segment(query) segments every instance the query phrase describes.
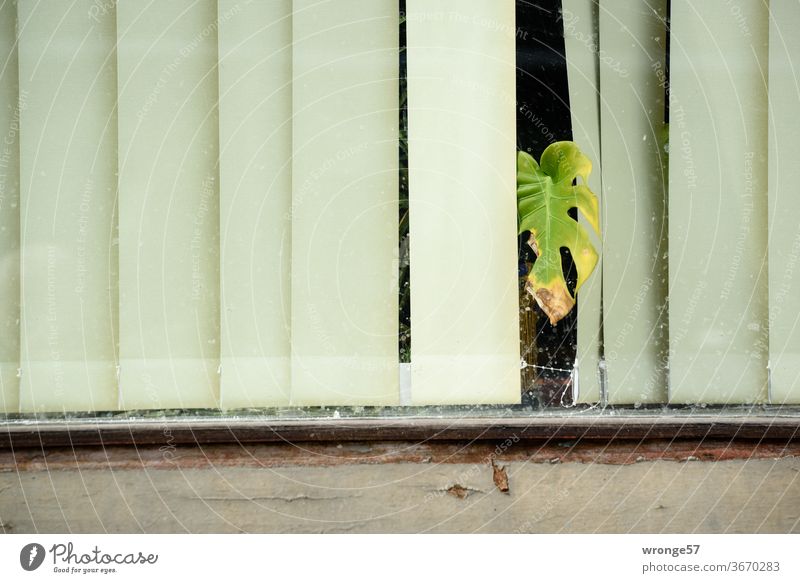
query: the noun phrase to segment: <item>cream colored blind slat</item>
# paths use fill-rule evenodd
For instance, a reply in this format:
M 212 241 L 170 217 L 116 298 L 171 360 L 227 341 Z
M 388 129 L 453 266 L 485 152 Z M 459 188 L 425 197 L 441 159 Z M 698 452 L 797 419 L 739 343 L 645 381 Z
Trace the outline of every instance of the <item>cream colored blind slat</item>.
M 16 27 L 17 14 L 16 3 L 8 0 L 0 4 L 0 131 L 2 135 L 0 139 L 0 412 L 16 412 L 19 407 L 19 382 L 17 371 L 19 366 L 20 336 L 19 322 L 20 318 L 20 254 L 19 243 L 20 239 L 19 208 L 20 197 L 19 154 L 19 83 Z
M 398 190 L 399 18 L 396 0 L 329 0 L 295 0 L 293 19 L 293 83 L 292 280 L 292 357 L 291 404 L 296 405 L 387 405 L 399 403 L 397 258 L 398 254 Z
M 759 1 L 740 3 L 735 12 L 725 3 L 672 0 L 669 202 L 670 398 L 671 403 L 748 403 L 765 401 L 767 394 L 767 202 L 767 110 L 768 4 Z
M 219 268 L 218 143 L 217 4 L 215 0 L 176 0 L 153 2 L 118 0 L 120 221 L 120 303 L 121 401 L 125 409 L 218 406 L 219 384 Z
M 797 280 L 800 269 L 800 199 L 796 191 L 800 182 L 800 166 L 795 159 L 800 148 L 800 119 L 797 114 L 800 103 L 800 37 L 797 33 L 800 22 L 800 5 L 796 2 L 774 1 L 770 3 L 771 12 L 769 35 L 769 276 L 769 325 L 770 401 L 775 404 L 800 404 L 800 284 Z
M 290 285 L 292 185 L 292 0 L 244 3 L 239 0 L 219 0 L 220 217 L 222 324 L 222 352 L 221 399 L 223 408 L 288 405 L 290 388 Z
M 116 355 L 117 317 L 117 248 L 112 243 L 115 238 L 117 187 L 115 22 L 113 9 L 93 20 L 87 16 L 93 1 L 56 2 L 18 1 L 19 19 L 20 161 L 21 195 L 21 411 L 108 410 L 117 408 Z
M 602 183 L 600 139 L 600 88 L 599 65 L 596 48 L 599 44 L 598 31 L 598 0 L 563 0 L 563 21 L 573 140 L 578 146 L 593 162 L 593 170 L 589 180 L 589 187 L 600 199 L 602 209 Z M 578 321 L 577 332 L 577 375 L 574 380 L 573 397 L 578 403 L 593 403 L 601 400 L 600 355 L 602 283 L 602 242 L 585 219 L 579 215 L 579 221 L 591 238 L 600 256 L 595 272 L 583 285 L 577 298 Z
M 515 3 L 511 0 L 408 0 L 407 7 L 412 339 L 411 344 L 411 397 L 414 405 L 490 403 L 516 403 L 520 401 L 520 369 L 516 247 L 516 208 Z
M 635 2 L 628 0 L 600 0 L 600 83 L 602 88 L 601 125 L 603 163 L 604 303 L 604 351 L 607 370 L 608 402 L 612 404 L 663 403 L 667 395 L 668 318 L 666 302 L 667 290 L 667 253 L 665 123 L 666 0 Z

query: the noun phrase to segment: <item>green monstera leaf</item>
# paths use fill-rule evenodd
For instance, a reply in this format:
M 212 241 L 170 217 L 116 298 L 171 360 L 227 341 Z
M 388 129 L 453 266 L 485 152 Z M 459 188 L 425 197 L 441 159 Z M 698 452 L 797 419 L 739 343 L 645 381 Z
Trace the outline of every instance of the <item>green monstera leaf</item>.
M 598 254 L 584 228 L 567 213 L 570 209 L 577 208 L 599 235 L 599 206 L 597 198 L 586 185 L 593 164 L 573 142 L 564 141 L 551 144 L 542 154 L 540 165 L 526 152 L 518 153 L 517 192 L 518 199 L 519 233 L 531 231 L 530 243 L 537 256 L 528 278 L 527 287 L 554 326 L 574 307 L 575 301 L 568 288 L 563 274 L 560 249 L 565 247 L 570 250 L 577 269 L 576 293 L 591 274 L 598 261 Z M 578 176 L 581 180 L 578 185 L 573 184 Z

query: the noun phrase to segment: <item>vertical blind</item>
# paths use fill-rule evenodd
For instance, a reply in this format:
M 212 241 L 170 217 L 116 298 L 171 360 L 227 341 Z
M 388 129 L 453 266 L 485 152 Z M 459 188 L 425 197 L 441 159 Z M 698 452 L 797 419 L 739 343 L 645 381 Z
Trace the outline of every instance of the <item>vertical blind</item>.
M 399 88 L 399 13 L 397 0 L 269 0 L 71 1 L 0 0 L 0 78 L 3 140 L 0 227 L 3 276 L 0 280 L 0 411 L 11 412 L 328 405 L 394 405 L 400 403 L 398 350 Z M 407 16 L 410 126 L 413 281 L 412 404 L 517 403 L 520 398 L 515 232 L 514 1 L 410 2 Z
M 269 0 L 71 1 L 0 0 L 0 412 L 287 406 L 514 403 L 520 400 L 516 254 L 515 1 L 409 0 L 402 16 L 395 0 Z M 573 139 L 595 164 L 589 185 L 602 201 L 602 261 L 579 295 L 574 400 L 589 404 L 800 404 L 800 303 L 795 276 L 800 248 L 794 155 L 800 145 L 798 68 L 800 8 L 797 3 L 666 0 L 562 0 Z M 411 292 L 411 395 L 401 399 L 398 356 L 400 17 L 406 18 Z
M 768 142 L 768 201 L 769 309 L 767 322 L 769 329 L 770 401 L 777 404 L 800 403 L 800 286 L 796 273 L 800 266 L 800 200 L 797 190 L 800 168 L 795 158 L 800 148 L 800 119 L 797 115 L 797 107 L 800 102 L 800 61 L 800 39 L 796 33 L 800 24 L 800 6 L 790 2 L 772 2 L 770 6 L 769 35 Z
M 19 381 L 18 374 L 20 350 L 19 313 L 20 298 L 19 205 L 20 170 L 19 161 L 19 111 L 21 100 L 19 90 L 18 57 L 16 38 L 16 8 L 11 2 L 2 2 L 0 6 L 0 131 L 2 135 L 0 142 L 0 411 L 17 411 L 19 407 Z
M 221 320 L 221 405 L 226 408 L 283 405 L 290 400 L 291 314 L 292 103 L 292 6 L 291 0 L 243 4 L 236 0 L 220 0 L 218 11 L 219 82 L 220 264 Z
M 91 1 L 71 3 L 21 0 L 17 1 L 19 90 L 20 262 L 20 408 L 24 411 L 48 409 L 103 410 L 117 406 L 116 375 L 117 300 L 118 294 L 116 211 L 117 207 L 117 86 L 116 31 L 113 18 L 107 14 L 94 21 L 87 16 Z
M 411 402 L 419 405 L 436 404 L 442 401 L 468 403 L 514 403 L 520 399 L 520 369 L 518 296 L 516 280 L 507 276 L 516 271 L 516 240 L 508 234 L 516 232 L 516 198 L 503 195 L 515 191 L 516 178 L 515 57 L 515 10 L 513 1 L 489 2 L 482 0 L 407 0 L 409 156 L 409 197 L 411 245 Z
M 792 159 L 800 138 L 800 127 L 792 113 L 800 100 L 795 65 L 800 49 L 789 31 L 800 22 L 800 8 L 796 3 L 755 1 L 746 3 L 673 1 L 565 0 L 565 33 L 575 136 L 585 150 L 592 151 L 600 134 L 601 198 L 603 221 L 602 324 L 580 322 L 603 336 L 601 368 L 608 393 L 602 394 L 591 382 L 594 370 L 586 371 L 579 358 L 580 383 L 577 397 L 580 402 L 701 404 L 800 403 L 800 378 L 797 367 L 800 350 L 799 306 L 794 273 L 800 247 L 794 181 L 797 171 Z M 597 84 L 596 103 L 586 96 L 590 84 Z M 595 323 L 597 308 L 586 306 Z M 591 75 L 590 57 L 599 75 Z
M 293 5 L 293 125 L 291 305 L 291 394 L 293 404 L 391 405 L 399 402 L 397 257 L 398 253 L 398 192 L 399 16 L 395 0 L 373 0 L 367 4 L 358 0 L 294 0 Z
M 135 0 L 117 0 L 115 13 L 110 8 L 105 17 L 116 24 L 117 82 L 118 117 L 119 213 L 119 405 L 126 409 L 216 406 L 219 398 L 219 174 L 217 163 L 219 148 L 216 2 L 212 0 L 184 0 L 146 3 Z M 64 9 L 75 11 L 77 7 L 66 4 Z
M 598 19 L 597 4 L 591 0 L 562 0 L 562 11 L 573 140 L 584 153 L 595 163 L 588 185 L 603 205 L 600 138 L 600 81 L 596 48 L 599 43 L 597 25 Z M 573 379 L 573 396 L 575 401 L 581 403 L 593 403 L 603 399 L 604 377 L 601 373 L 602 329 L 602 293 L 603 243 L 583 217 L 579 215 L 579 220 L 598 251 L 599 257 L 595 273 L 582 287 L 578 301 L 578 319 L 576 363 Z
M 664 402 L 667 391 L 663 357 L 667 346 L 666 269 L 667 242 L 665 203 L 665 88 L 657 73 L 665 69 L 665 44 L 666 0 L 639 2 L 611 0 L 602 2 L 599 17 L 599 31 L 603 57 L 600 63 L 601 106 L 600 113 L 605 238 L 603 272 L 605 298 L 603 324 L 608 403 L 645 403 Z
M 713 2 L 700 8 L 685 0 L 672 2 L 670 150 L 670 215 L 670 398 L 675 402 L 743 403 L 764 401 L 767 397 L 768 361 L 767 215 L 768 53 L 769 8 L 765 1 L 742 3 L 741 15 L 722 2 Z

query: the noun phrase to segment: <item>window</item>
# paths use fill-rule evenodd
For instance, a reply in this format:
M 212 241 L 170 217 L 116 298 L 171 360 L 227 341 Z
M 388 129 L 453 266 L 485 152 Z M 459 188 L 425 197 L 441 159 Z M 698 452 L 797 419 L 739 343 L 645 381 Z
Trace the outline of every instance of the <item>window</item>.
M 615 405 L 638 416 L 685 405 L 784 406 L 800 403 L 798 305 L 794 273 L 798 250 L 792 155 L 800 138 L 792 113 L 800 95 L 793 79 L 798 50 L 789 32 L 800 13 L 791 3 L 694 4 L 688 0 L 574 0 L 530 2 L 467 0 L 181 0 L 145 3 L 129 0 L 7 1 L 0 4 L 2 173 L 0 185 L 0 397 L 0 408 L 14 424 L 38 414 L 66 417 L 182 414 L 195 421 L 244 410 L 256 428 L 267 419 L 321 419 L 339 415 L 386 420 L 409 431 L 408 417 L 475 417 L 477 427 L 510 415 L 533 427 L 535 416 L 570 413 L 585 425 Z M 578 293 L 578 307 L 553 328 L 524 289 L 524 275 L 537 258 L 517 229 L 517 149 L 539 158 L 548 143 L 572 140 L 594 164 L 586 185 L 600 198 L 603 236 L 588 235 L 602 258 Z M 567 284 L 574 291 L 576 274 L 568 249 L 561 254 Z M 589 234 L 586 217 L 574 215 Z

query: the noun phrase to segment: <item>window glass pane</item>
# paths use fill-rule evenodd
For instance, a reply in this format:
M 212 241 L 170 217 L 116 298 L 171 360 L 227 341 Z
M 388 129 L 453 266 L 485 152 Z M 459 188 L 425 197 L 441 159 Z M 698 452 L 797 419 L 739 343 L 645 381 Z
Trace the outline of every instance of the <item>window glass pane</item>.
M 340 409 L 351 415 L 504 414 L 717 405 L 788 404 L 800 402 L 798 308 L 793 290 L 798 238 L 792 155 L 800 138 L 794 118 L 798 53 L 789 33 L 800 12 L 794 4 L 608 0 L 286 0 L 8 1 L 0 3 L 0 412 L 9 415 L 180 410 L 196 415 L 248 409 L 326 415 Z

